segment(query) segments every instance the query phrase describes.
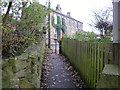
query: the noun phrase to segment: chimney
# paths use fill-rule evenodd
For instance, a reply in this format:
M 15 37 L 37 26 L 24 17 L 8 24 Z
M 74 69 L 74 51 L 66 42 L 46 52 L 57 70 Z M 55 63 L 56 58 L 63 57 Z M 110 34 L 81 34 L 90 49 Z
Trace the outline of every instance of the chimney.
M 71 12 L 67 12 L 67 16 L 71 17 Z
M 59 4 L 57 4 L 56 9 L 57 12 L 61 13 L 62 10 Z

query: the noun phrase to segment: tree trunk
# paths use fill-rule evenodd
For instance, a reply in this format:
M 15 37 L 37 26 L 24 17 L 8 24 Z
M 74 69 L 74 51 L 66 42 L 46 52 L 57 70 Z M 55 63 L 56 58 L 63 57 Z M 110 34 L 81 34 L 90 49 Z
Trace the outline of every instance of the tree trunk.
M 12 2 L 9 2 L 8 8 L 6 13 L 2 20 L 3 21 L 3 25 L 5 25 L 7 20 L 7 18 L 9 14 L 10 9 L 12 5 Z
M 107 30 L 105 30 L 104 34 L 105 32 L 105 36 L 107 36 Z
M 100 32 L 100 38 L 103 38 L 103 29 L 101 29 Z

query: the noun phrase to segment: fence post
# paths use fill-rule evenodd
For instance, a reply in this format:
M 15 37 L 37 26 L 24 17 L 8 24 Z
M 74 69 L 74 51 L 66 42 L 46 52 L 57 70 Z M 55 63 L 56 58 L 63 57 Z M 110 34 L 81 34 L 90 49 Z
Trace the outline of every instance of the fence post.
M 60 39 L 59 44 L 59 54 L 62 54 L 61 49 L 61 43 L 62 41 Z
M 97 84 L 97 88 L 120 88 L 119 84 L 120 76 L 120 72 L 119 74 L 120 70 L 120 65 L 119 60 L 120 60 L 119 56 L 120 54 L 120 50 L 119 46 L 120 44 L 118 43 L 113 43 L 113 53 L 112 51 L 113 55 L 113 59 L 112 57 L 113 60 L 109 63 L 110 62 L 105 63 L 105 66 L 101 75 L 100 79 Z M 107 60 L 109 59 L 111 58 L 107 58 Z M 108 55 L 108 52 L 107 53 Z
M 119 47 L 120 43 L 113 43 L 113 64 L 119 65 L 120 67 L 120 57 L 119 59 L 120 52 L 120 48 Z

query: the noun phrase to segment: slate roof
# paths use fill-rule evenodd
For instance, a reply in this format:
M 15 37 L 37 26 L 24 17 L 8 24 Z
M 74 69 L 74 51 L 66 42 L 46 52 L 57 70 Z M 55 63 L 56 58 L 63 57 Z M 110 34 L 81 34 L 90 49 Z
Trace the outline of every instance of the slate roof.
M 54 12 L 60 15 L 68 18 L 75 21 L 83 24 L 83 22 L 81 22 L 71 17 L 58 12 Z

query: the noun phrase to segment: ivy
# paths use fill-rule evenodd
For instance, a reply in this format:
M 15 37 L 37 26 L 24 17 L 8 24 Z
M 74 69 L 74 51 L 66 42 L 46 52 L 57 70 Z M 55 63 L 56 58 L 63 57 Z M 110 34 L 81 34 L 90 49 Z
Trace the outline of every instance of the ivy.
M 62 18 L 62 32 L 65 34 L 67 28 L 66 25 L 65 20 L 66 19 Z
M 52 17 L 52 26 L 55 27 L 55 22 L 54 24 L 55 20 L 54 16 L 52 16 Z
M 52 16 L 52 25 L 55 29 L 56 27 L 57 35 L 57 39 L 60 40 L 60 35 L 61 29 L 63 33 L 65 33 L 67 28 L 66 27 L 65 19 L 63 17 L 62 20 L 61 20 L 60 16 L 57 16 L 57 24 L 53 23 L 55 22 L 54 16 Z

